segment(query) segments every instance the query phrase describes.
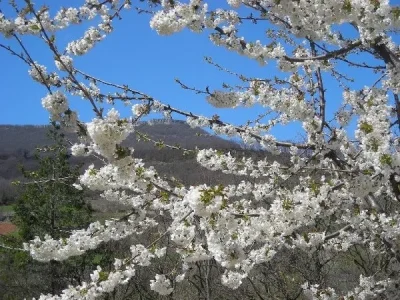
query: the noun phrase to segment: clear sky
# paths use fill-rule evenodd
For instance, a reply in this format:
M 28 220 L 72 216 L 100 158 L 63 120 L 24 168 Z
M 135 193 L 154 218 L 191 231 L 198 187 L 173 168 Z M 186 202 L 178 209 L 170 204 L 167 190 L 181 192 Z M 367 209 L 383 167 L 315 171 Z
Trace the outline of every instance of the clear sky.
M 203 95 L 196 95 L 192 92 L 181 89 L 174 79 L 178 78 L 187 85 L 202 89 L 208 86 L 212 89 L 221 87 L 223 81 L 232 84 L 238 81 L 233 77 L 219 71 L 204 61 L 204 56 L 210 56 L 216 62 L 227 68 L 250 77 L 273 77 L 276 71 L 273 64 L 261 67 L 256 62 L 214 45 L 209 41 L 207 33 L 197 34 L 187 31 L 171 36 L 159 36 L 149 26 L 150 15 L 138 14 L 132 10 L 123 12 L 123 20 L 114 22 L 115 31 L 86 55 L 74 59 L 75 65 L 80 69 L 96 77 L 121 84 L 126 84 L 135 89 L 140 90 L 172 106 L 198 114 L 209 116 L 217 114 L 225 121 L 241 124 L 263 112 L 259 106 L 253 109 L 239 108 L 232 110 L 214 108 L 207 104 Z M 46 89 L 29 78 L 27 65 L 0 48 L 0 63 L 2 70 L 0 77 L 1 100 L 0 124 L 48 124 L 48 115 L 41 105 L 41 98 L 46 95 Z M 56 70 L 50 53 L 36 37 L 27 37 L 24 41 L 36 61 L 47 66 L 49 70 Z M 82 35 L 87 26 L 79 26 L 57 34 L 56 39 L 59 48 L 63 49 L 69 41 Z M 93 116 L 90 105 L 83 100 L 70 98 L 72 109 L 77 109 L 82 120 L 89 121 Z M 265 25 L 261 24 L 254 26 L 250 23 L 243 33 L 249 40 L 264 39 Z M 330 98 L 337 100 L 329 103 L 331 109 L 336 108 L 340 101 L 341 92 L 333 82 L 327 82 L 326 85 Z M 275 134 L 286 136 L 294 127 L 289 127 L 289 130 L 276 129 Z M 14 41 L 0 37 L 0 43 L 16 46 Z M 7 14 L 6 4 L 0 1 L 0 8 Z M 35 1 L 40 3 L 46 2 L 53 6 L 58 1 Z M 362 77 L 371 76 L 365 73 L 358 73 Z M 391 4 L 400 4 L 400 0 L 395 0 Z M 363 84 L 367 84 L 369 80 L 363 80 Z M 129 113 L 125 108 L 125 114 Z
M 149 27 L 150 16 L 145 14 L 138 14 L 132 10 L 123 12 L 123 20 L 114 22 L 115 31 L 86 55 L 73 59 L 78 68 L 99 78 L 121 84 L 127 84 L 131 87 L 147 93 L 162 101 L 181 108 L 207 114 L 211 108 L 204 100 L 202 96 L 197 96 L 190 92 L 182 90 L 174 81 L 176 77 L 189 85 L 193 85 L 202 89 L 208 86 L 217 88 L 224 82 L 232 82 L 232 79 L 203 61 L 205 56 L 212 56 L 215 61 L 235 71 L 241 71 L 249 76 L 263 76 L 268 69 L 258 67 L 257 63 L 239 56 L 224 49 L 213 46 L 206 34 L 195 34 L 188 31 L 166 37 L 160 36 Z M 40 100 L 46 93 L 45 89 L 30 79 L 27 66 L 17 58 L 10 55 L 3 50 L 0 53 L 0 65 L 7 71 L 2 74 L 1 83 L 2 97 L 7 104 L 0 112 L 0 123 L 7 124 L 42 124 L 48 121 L 47 113 L 41 108 Z M 35 38 L 24 38 L 26 44 L 32 53 L 32 57 L 40 63 L 48 66 L 49 70 L 55 69 L 51 53 Z M 71 30 L 57 34 L 57 42 L 60 49 L 73 38 L 77 38 L 84 32 L 85 26 L 78 26 Z M 92 117 L 89 105 L 86 105 L 89 111 L 81 111 L 81 116 L 84 120 L 88 120 Z M 16 45 L 12 40 L 0 39 L 1 43 Z M 84 109 L 85 104 L 76 106 Z

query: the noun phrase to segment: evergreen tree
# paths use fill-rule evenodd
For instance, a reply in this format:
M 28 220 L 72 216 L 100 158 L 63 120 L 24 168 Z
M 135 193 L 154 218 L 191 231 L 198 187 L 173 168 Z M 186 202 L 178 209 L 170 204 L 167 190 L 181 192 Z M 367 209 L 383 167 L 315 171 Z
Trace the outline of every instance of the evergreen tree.
M 37 236 L 43 237 L 49 235 L 55 238 L 65 238 L 71 230 L 87 226 L 91 219 L 92 209 L 84 200 L 84 191 L 77 189 L 73 185 L 78 179 L 80 166 L 71 164 L 65 137 L 56 123 L 53 122 L 48 134 L 53 141 L 52 145 L 38 148 L 35 157 L 40 165 L 34 170 L 27 170 L 22 165 L 21 169 L 26 180 L 16 183 L 22 187 L 22 192 L 14 206 L 15 214 L 13 221 L 19 228 L 18 238 L 26 242 Z M 17 267 L 39 274 L 48 278 L 41 278 L 37 284 L 41 285 L 50 292 L 54 293 L 61 290 L 64 285 L 80 283 L 84 275 L 86 267 L 90 264 L 93 257 L 83 256 L 63 262 L 52 261 L 47 267 L 33 262 L 29 259 Z M 43 267 L 48 269 L 43 271 Z
M 72 184 L 76 182 L 79 175 L 79 166 L 71 166 L 70 157 L 64 135 L 60 130 L 57 124 L 53 123 L 49 133 L 50 138 L 55 142 L 52 145 L 37 149 L 35 156 L 40 166 L 35 170 L 26 170 L 23 166 L 21 169 L 26 181 L 19 184 L 24 188 L 15 205 L 15 217 L 14 222 L 18 226 L 21 235 L 24 240 L 28 240 L 33 239 L 36 235 L 42 237 L 48 234 L 55 238 L 59 238 L 67 235 L 66 232 L 87 225 L 90 220 L 91 214 L 91 208 L 84 200 L 84 194 L 83 190 L 76 189 Z

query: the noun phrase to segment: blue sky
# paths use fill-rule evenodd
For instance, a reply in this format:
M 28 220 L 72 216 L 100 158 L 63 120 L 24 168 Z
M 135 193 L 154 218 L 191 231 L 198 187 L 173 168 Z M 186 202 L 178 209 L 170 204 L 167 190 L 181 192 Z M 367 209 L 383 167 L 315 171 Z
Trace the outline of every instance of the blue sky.
M 233 78 L 227 76 L 204 62 L 204 56 L 211 56 L 219 63 L 236 71 L 242 70 L 246 75 L 261 76 L 267 69 L 259 68 L 256 62 L 250 61 L 226 50 L 213 46 L 205 34 L 195 34 L 188 31 L 167 37 L 159 36 L 149 26 L 150 16 L 143 14 L 139 15 L 133 11 L 124 12 L 123 20 L 115 22 L 115 31 L 85 56 L 75 58 L 74 62 L 78 68 L 99 78 L 121 84 L 127 84 L 135 89 L 141 90 L 164 102 L 184 109 L 191 110 L 195 108 L 197 112 L 204 113 L 209 111 L 211 107 L 203 101 L 203 97 L 199 97 L 188 91 L 183 91 L 175 82 L 175 77 L 190 85 L 194 85 L 199 88 L 220 86 L 224 80 L 231 83 Z M 38 84 L 32 81 L 28 74 L 26 65 L 15 57 L 11 56 L 3 50 L 0 54 L 0 64 L 8 71 L 2 79 L 2 96 L 9 104 L 0 111 L 0 123 L 23 124 L 40 124 L 48 122 L 47 114 L 40 105 L 40 98 L 46 94 L 46 90 Z M 24 39 L 34 58 L 38 62 L 49 66 L 49 70 L 55 69 L 51 59 L 52 55 L 36 38 L 29 37 Z M 78 38 L 85 31 L 82 26 L 57 35 L 57 41 L 60 48 L 73 38 Z M 81 112 L 83 120 L 88 120 L 93 116 L 86 110 Z M 17 45 L 11 40 L 5 40 L 5 44 Z M 85 105 L 74 103 L 81 109 L 85 109 Z M 0 39 L 3 44 L 5 39 Z
M 273 64 L 261 67 L 255 62 L 224 49 L 215 46 L 210 42 L 206 33 L 198 34 L 186 31 L 170 36 L 159 36 L 149 26 L 150 15 L 138 14 L 133 10 L 123 12 L 123 20 L 114 22 L 115 31 L 87 54 L 74 60 L 76 67 L 99 78 L 121 84 L 126 84 L 135 89 L 140 90 L 172 106 L 206 116 L 220 115 L 221 119 L 239 125 L 255 117 L 264 110 L 258 107 L 251 109 L 242 108 L 230 109 L 216 109 L 207 104 L 203 95 L 196 95 L 192 92 L 181 89 L 174 79 L 178 78 L 187 85 L 202 89 L 207 87 L 219 89 L 223 82 L 233 84 L 238 82 L 235 78 L 219 71 L 204 61 L 204 56 L 210 56 L 216 62 L 227 68 L 250 77 L 273 77 L 276 72 Z M 0 64 L 4 70 L 1 75 L 1 97 L 0 124 L 48 124 L 48 115 L 41 105 L 41 98 L 46 95 L 46 89 L 29 78 L 27 65 L 0 48 Z M 32 57 L 40 63 L 48 66 L 48 70 L 55 70 L 51 54 L 36 37 L 27 37 L 23 40 L 31 52 Z M 79 26 L 57 34 L 56 40 L 60 49 L 64 48 L 68 42 L 81 36 L 86 27 Z M 71 108 L 78 110 L 81 119 L 88 122 L 93 116 L 89 103 L 80 99 L 70 98 Z M 327 81 L 326 86 L 330 100 L 330 111 L 340 103 L 341 92 L 333 81 Z M 263 33 L 267 28 L 261 23 L 256 26 L 249 24 L 242 33 L 249 39 L 265 39 Z M 297 126 L 289 126 L 288 129 L 277 128 L 273 133 L 294 139 L 293 130 Z M 363 76 L 363 84 L 367 84 L 370 78 L 373 83 L 373 77 L 365 72 L 356 71 L 356 76 Z M 0 43 L 15 46 L 15 42 L 0 37 Z M 130 112 L 119 105 L 125 115 Z M 392 4 L 399 4 L 400 0 L 395 0 Z

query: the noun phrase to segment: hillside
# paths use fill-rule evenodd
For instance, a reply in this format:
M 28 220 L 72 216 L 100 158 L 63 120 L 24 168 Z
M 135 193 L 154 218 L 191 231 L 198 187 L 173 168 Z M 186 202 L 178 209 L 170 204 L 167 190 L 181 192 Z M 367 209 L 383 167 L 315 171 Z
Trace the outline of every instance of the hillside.
M 167 124 L 161 120 L 155 120 L 150 123 L 145 121 L 135 128 L 139 132 L 147 134 L 155 140 L 163 140 L 170 145 L 179 144 L 183 147 L 188 148 L 192 148 L 196 146 L 201 147 L 216 147 L 221 148 L 238 147 L 235 143 L 213 136 L 200 129 L 193 129 L 183 121 L 173 121 Z M 41 125 L 37 126 L 31 125 L 0 125 L 0 155 L 9 154 L 21 154 L 25 151 L 29 152 L 34 151 L 36 147 L 45 145 L 49 143 L 49 139 L 46 134 L 49 126 Z M 129 146 L 133 146 L 139 150 L 153 148 L 149 144 L 137 142 L 134 136 L 130 136 L 127 140 Z M 73 135 L 68 136 L 73 140 Z
M 18 169 L 18 165 L 22 164 L 28 169 L 34 169 L 37 163 L 34 157 L 35 149 L 52 143 L 47 134 L 48 130 L 48 126 L 40 126 L 26 125 L 22 126 L 8 125 L 0 125 L 0 204 L 6 204 L 12 202 L 18 192 L 10 183 L 15 180 L 21 179 L 21 173 Z M 198 166 L 193 157 L 183 156 L 181 151 L 173 150 L 165 148 L 159 149 L 151 142 L 137 141 L 136 135 L 132 134 L 125 142 L 125 144 L 135 149 L 135 156 L 142 158 L 149 164 L 155 166 L 161 174 L 174 176 L 187 184 L 193 184 L 200 181 L 211 181 L 214 175 Z M 192 128 L 182 121 L 176 121 L 166 124 L 159 120 L 149 123 L 142 123 L 136 127 L 136 131 L 146 135 L 156 141 L 163 141 L 167 144 L 172 145 L 179 145 L 187 149 L 202 148 L 235 149 L 239 149 L 239 144 L 210 135 L 204 130 Z M 72 142 L 76 141 L 75 135 L 66 135 Z M 96 162 L 94 158 L 85 161 L 86 164 Z M 73 159 L 72 163 L 82 162 L 82 159 Z

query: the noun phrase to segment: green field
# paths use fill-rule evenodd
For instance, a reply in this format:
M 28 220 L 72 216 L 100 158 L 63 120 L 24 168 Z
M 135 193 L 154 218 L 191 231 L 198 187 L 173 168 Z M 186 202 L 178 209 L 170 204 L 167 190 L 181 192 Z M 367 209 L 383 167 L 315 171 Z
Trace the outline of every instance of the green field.
M 13 206 L 11 205 L 2 205 L 4 206 L 0 206 L 0 213 L 3 212 L 13 212 Z

